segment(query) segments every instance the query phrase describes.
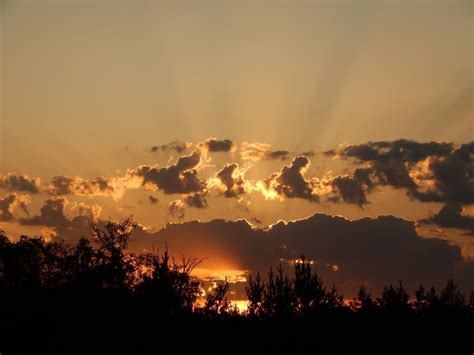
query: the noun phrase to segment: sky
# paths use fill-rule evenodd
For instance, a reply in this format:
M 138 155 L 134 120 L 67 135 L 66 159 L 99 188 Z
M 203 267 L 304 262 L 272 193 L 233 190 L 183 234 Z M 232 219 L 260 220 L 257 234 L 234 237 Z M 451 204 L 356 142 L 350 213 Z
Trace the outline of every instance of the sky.
M 140 225 L 132 244 L 133 251 L 151 250 L 167 242 L 174 251 L 204 258 L 201 275 L 237 276 L 282 264 L 289 265 L 303 253 L 314 260 L 318 271 L 350 295 L 361 283 L 375 290 L 385 284 L 404 279 L 411 288 L 420 283 L 442 285 L 452 276 L 466 289 L 473 289 L 474 272 L 473 59 L 473 4 L 469 1 L 330 1 L 230 1 L 0 0 L 0 226 L 13 240 L 21 234 L 40 235 L 49 240 L 74 241 L 90 232 L 91 225 L 132 216 Z

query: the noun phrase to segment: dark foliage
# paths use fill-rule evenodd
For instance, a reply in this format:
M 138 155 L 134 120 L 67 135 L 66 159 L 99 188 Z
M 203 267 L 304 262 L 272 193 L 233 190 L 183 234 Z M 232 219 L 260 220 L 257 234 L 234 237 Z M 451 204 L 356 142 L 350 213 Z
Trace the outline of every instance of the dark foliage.
M 406 352 L 402 346 L 419 346 L 425 353 L 427 349 L 441 350 L 444 345 L 449 347 L 448 353 L 473 352 L 473 343 L 468 335 L 474 328 L 474 292 L 468 300 L 458 289 L 452 279 L 439 294 L 434 288 L 425 290 L 421 285 L 412 299 L 400 281 L 398 286 L 389 285 L 375 300 L 363 285 L 356 299 L 347 302 L 334 286 L 328 288 L 314 270 L 311 261 L 303 257 L 295 263 L 293 277 L 286 275 L 282 267 L 270 269 L 266 282 L 259 275 L 249 277 L 247 287 L 248 311 L 240 314 L 227 298 L 229 287 L 228 281 L 220 282 L 200 303 L 202 284 L 190 274 L 200 261 L 182 256 L 179 262 L 170 257 L 167 250 L 160 254 L 151 253 L 135 255 L 127 251 L 130 236 L 136 225 L 130 218 L 119 223 L 110 222 L 104 229 L 95 228 L 91 239 L 83 238 L 74 246 L 60 242 L 46 242 L 40 238 L 22 237 L 14 242 L 0 232 L 0 350 L 2 354 L 19 353 L 165 353 L 196 352 L 196 345 L 206 338 L 210 345 L 209 353 L 248 353 L 248 334 L 258 341 L 251 352 L 272 353 L 335 353 Z M 397 342 L 391 350 L 378 348 L 378 341 Z

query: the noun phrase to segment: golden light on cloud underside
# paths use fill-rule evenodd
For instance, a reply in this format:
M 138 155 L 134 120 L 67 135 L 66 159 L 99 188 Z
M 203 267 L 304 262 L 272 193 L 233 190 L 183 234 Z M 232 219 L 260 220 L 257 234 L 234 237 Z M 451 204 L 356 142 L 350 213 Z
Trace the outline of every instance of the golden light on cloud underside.
M 226 269 L 221 269 L 217 268 L 213 269 L 200 268 L 196 268 L 193 272 L 193 276 L 203 280 L 210 281 L 226 281 L 229 283 L 247 282 L 247 278 L 248 270 Z
M 270 151 L 272 145 L 264 143 L 253 143 L 243 142 L 240 149 L 242 159 L 254 162 L 256 162 L 264 158 L 266 154 Z
M 428 193 L 435 189 L 435 184 L 434 177 L 432 173 L 430 168 L 431 164 L 437 160 L 443 160 L 440 158 L 432 157 L 428 157 L 421 161 L 416 164 L 411 166 L 407 163 L 405 164 L 409 173 L 410 177 L 418 187 L 419 192 Z
M 264 196 L 266 200 L 274 200 L 278 199 L 283 200 L 282 196 L 278 194 L 272 186 L 268 186 L 265 182 L 260 180 L 259 182 L 258 180 L 254 186 L 254 190 L 260 192 Z

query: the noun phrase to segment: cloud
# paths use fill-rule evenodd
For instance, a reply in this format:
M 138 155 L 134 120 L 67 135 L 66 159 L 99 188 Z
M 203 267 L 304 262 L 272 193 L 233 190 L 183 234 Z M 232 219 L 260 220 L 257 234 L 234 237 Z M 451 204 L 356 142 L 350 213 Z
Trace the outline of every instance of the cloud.
M 304 173 L 310 165 L 310 162 L 308 158 L 303 156 L 299 156 L 294 158 L 292 162 L 288 165 L 285 165 L 279 172 L 274 174 L 264 181 L 264 187 L 268 190 L 274 190 L 279 196 L 283 196 L 287 198 L 300 198 L 315 202 L 319 201 L 319 197 L 313 190 L 317 180 L 305 180 Z
M 185 210 L 183 201 L 179 200 L 176 200 L 169 203 L 168 210 L 171 216 L 175 218 L 180 219 L 184 218 L 185 214 Z
M 375 291 L 379 291 L 385 284 L 402 280 L 405 285 L 413 289 L 417 287 L 420 282 L 428 285 L 443 285 L 449 277 L 456 277 L 456 268 L 466 261 L 462 258 L 460 249 L 446 241 L 434 238 L 424 239 L 417 234 L 414 223 L 391 216 L 383 216 L 376 218 L 366 218 L 354 221 L 322 214 L 317 214 L 308 218 L 291 222 L 280 222 L 267 229 L 255 228 L 244 220 L 236 221 L 215 220 L 203 223 L 195 221 L 169 225 L 153 235 L 153 239 L 168 243 L 170 250 L 178 250 L 187 255 L 192 255 L 199 258 L 206 257 L 206 267 L 218 267 L 222 261 L 221 257 L 241 269 L 265 272 L 269 266 L 297 258 L 302 254 L 314 260 L 318 272 L 329 282 L 335 282 L 345 292 L 354 294 L 361 284 L 366 284 Z M 464 287 L 473 287 L 474 276 L 469 284 Z
M 264 158 L 268 160 L 283 160 L 281 161 L 287 160 L 290 153 L 289 151 L 281 150 L 275 150 L 277 151 L 272 151 L 268 152 Z
M 173 142 L 163 145 L 157 146 L 153 146 L 150 148 L 150 152 L 154 153 L 159 152 L 173 152 L 173 151 L 179 154 L 183 153 L 184 152 L 193 145 L 190 143 L 178 141 L 173 141 Z
M 52 227 L 66 227 L 70 225 L 70 220 L 65 216 L 64 211 L 65 207 L 68 202 L 65 198 L 55 198 L 46 200 L 40 210 L 40 214 L 29 218 L 20 219 L 20 223 L 24 225 L 40 225 Z
M 422 143 L 406 140 L 370 142 L 365 144 L 351 145 L 344 147 L 337 151 L 333 150 L 324 153 L 329 156 L 345 159 L 353 159 L 358 163 L 370 165 L 366 169 L 371 171 L 370 181 L 374 185 L 389 186 L 407 190 L 407 194 L 412 198 L 424 202 L 456 202 L 465 204 L 474 203 L 474 141 L 455 149 L 452 143 L 442 143 L 436 142 Z
M 445 156 L 451 153 L 453 147 L 452 143 L 437 142 L 421 143 L 409 140 L 402 139 L 394 141 L 387 141 L 369 142 L 364 144 L 354 145 L 350 145 L 345 147 L 338 152 L 339 156 L 346 158 L 355 158 L 360 161 L 388 161 L 393 160 L 405 162 L 418 162 L 432 156 Z
M 90 224 L 95 224 L 99 223 L 102 210 L 101 206 L 96 204 L 92 205 L 87 205 L 81 202 L 82 203 L 73 203 L 71 207 L 71 211 L 77 211 L 76 215 L 72 219 L 72 225 L 80 225 L 86 227 L 92 225 Z
M 198 142 L 198 147 L 203 147 L 206 151 L 211 152 L 229 152 L 235 150 L 235 145 L 231 140 L 227 139 L 220 140 L 216 138 L 209 138 L 203 142 L 199 143 Z
M 190 207 L 192 207 L 200 209 L 206 208 L 208 207 L 208 203 L 204 193 L 195 193 L 185 197 L 184 202 Z
M 420 221 L 422 223 L 433 223 L 441 227 L 450 228 L 455 228 L 468 231 L 469 235 L 474 235 L 474 217 L 465 215 L 463 215 L 463 208 L 462 204 L 453 202 L 448 202 L 442 207 L 438 213 L 427 219 Z
M 0 199 L 0 221 L 6 221 L 6 222 L 15 220 L 14 209 L 18 207 L 23 210 L 24 214 L 28 214 L 27 204 L 28 204 L 30 200 L 28 195 L 22 195 L 14 193 L 6 196 L 2 199 Z
M 205 183 L 198 178 L 198 172 L 196 169 L 201 159 L 201 155 L 199 151 L 195 151 L 190 155 L 179 158 L 176 164 L 161 168 L 152 167 L 144 165 L 137 168 L 129 172 L 132 176 L 136 176 L 142 178 L 142 185 L 161 190 L 166 194 L 187 194 L 191 193 L 202 192 L 205 187 Z
M 244 160 L 248 160 L 253 161 L 255 162 L 263 159 L 268 153 L 269 150 L 270 152 L 271 145 L 262 143 L 251 143 L 243 142 L 240 149 L 241 151 L 241 158 Z
M 372 191 L 374 187 L 371 177 L 372 169 L 367 169 L 361 168 L 355 170 L 353 176 L 336 176 L 331 182 L 332 187 L 335 189 L 335 196 L 328 199 L 333 202 L 339 202 L 341 198 L 345 203 L 352 204 L 356 204 L 361 208 L 368 203 L 366 193 Z
M 99 177 L 92 180 L 87 180 L 77 176 L 72 177 L 64 176 L 54 176 L 51 180 L 48 190 L 49 194 L 57 196 L 73 195 L 80 196 L 111 196 L 115 191 L 113 185 L 112 187 L 111 179 L 103 177 Z
M 6 175 L 0 175 L 0 188 L 4 189 L 10 192 L 20 192 L 39 193 L 40 182 L 41 182 L 40 178 L 31 178 L 25 174 L 14 174 L 10 173 Z
M 474 203 L 474 142 L 463 145 L 444 158 L 435 160 L 429 166 L 432 175 L 432 179 L 437 193 L 426 194 L 426 199 L 433 201 L 443 201 L 456 202 L 464 204 L 470 204 Z
M 150 204 L 154 205 L 158 204 L 159 200 L 159 199 L 151 195 L 148 197 Z
M 281 160 L 283 161 L 288 159 L 291 152 L 284 150 L 271 150 L 271 145 L 263 143 L 253 143 L 243 142 L 240 149 L 241 153 L 241 159 L 256 162 L 260 160 Z
M 89 206 L 82 203 L 75 203 L 71 205 L 71 210 L 78 212 L 70 219 L 65 214 L 65 207 L 70 204 L 67 199 L 63 197 L 46 200 L 40 210 L 40 213 L 30 218 L 26 218 L 20 219 L 20 224 L 27 225 L 39 225 L 49 227 L 68 229 L 73 228 L 89 227 L 93 224 L 99 222 L 99 219 L 102 208 L 98 205 Z
M 225 187 L 224 196 L 229 198 L 236 197 L 245 193 L 245 182 L 243 176 L 243 172 L 239 170 L 238 164 L 234 163 L 230 164 L 226 164 L 224 168 L 217 174 L 217 177 L 224 186 Z
M 116 177 L 98 177 L 94 179 L 87 179 L 77 176 L 54 176 L 51 181 L 46 191 L 49 195 L 56 197 L 71 195 L 78 196 L 96 197 L 101 196 L 110 197 L 116 200 L 120 200 L 126 191 L 132 189 L 136 189 L 142 186 L 143 181 L 140 177 L 136 176 L 134 170 L 129 170 L 124 176 Z

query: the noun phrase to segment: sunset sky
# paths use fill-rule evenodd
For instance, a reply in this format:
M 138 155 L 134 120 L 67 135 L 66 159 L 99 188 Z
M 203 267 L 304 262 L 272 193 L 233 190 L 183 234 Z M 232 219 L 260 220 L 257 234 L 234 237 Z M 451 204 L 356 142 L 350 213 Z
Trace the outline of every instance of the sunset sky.
M 440 286 L 453 276 L 463 289 L 474 289 L 474 144 L 473 139 L 474 61 L 473 42 L 474 10 L 472 1 L 391 0 L 377 1 L 230 1 L 0 0 L 1 89 L 0 144 L 0 229 L 13 239 L 21 234 L 40 235 L 49 240 L 76 241 L 82 235 L 90 235 L 91 225 L 132 216 L 140 225 L 133 238 L 132 251 L 154 250 L 167 243 L 172 251 L 205 259 L 199 273 L 208 278 L 227 276 L 238 282 L 246 272 L 263 271 L 280 263 L 289 265 L 303 253 L 315 261 L 318 272 L 350 295 L 362 284 L 374 289 L 402 279 L 411 289 L 421 283 Z

